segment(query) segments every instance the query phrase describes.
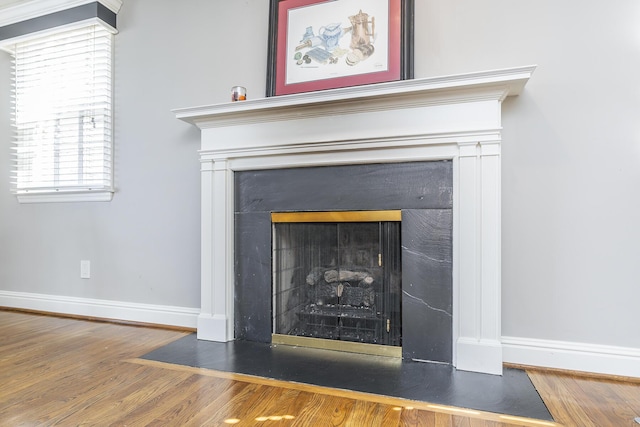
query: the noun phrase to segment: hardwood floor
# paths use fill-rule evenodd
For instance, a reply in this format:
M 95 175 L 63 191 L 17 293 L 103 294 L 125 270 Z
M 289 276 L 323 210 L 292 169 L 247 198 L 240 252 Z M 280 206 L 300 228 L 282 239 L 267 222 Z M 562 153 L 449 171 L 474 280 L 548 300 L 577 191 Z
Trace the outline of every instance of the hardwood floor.
M 613 426 L 640 426 L 633 420 L 640 415 L 640 379 L 617 379 L 601 377 L 591 377 L 581 374 L 560 373 L 529 369 L 527 373 L 556 421 L 568 426 L 592 427 Z
M 392 398 L 278 381 L 144 360 L 137 357 L 184 336 L 184 332 L 53 317 L 0 310 L 0 425 L 5 426 L 148 426 L 386 426 L 413 426 L 500 427 L 565 425 L 570 426 L 637 426 L 632 419 L 640 414 L 640 382 L 594 379 L 558 373 L 530 371 L 532 380 L 559 424 Z

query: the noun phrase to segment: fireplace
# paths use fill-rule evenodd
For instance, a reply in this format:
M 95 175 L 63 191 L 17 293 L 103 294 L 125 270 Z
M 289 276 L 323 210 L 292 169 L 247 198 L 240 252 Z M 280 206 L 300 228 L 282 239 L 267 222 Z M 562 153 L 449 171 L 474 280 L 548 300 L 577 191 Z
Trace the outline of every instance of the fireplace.
M 331 211 L 327 212 L 272 212 L 272 248 L 273 272 L 272 285 L 273 301 L 272 305 L 273 325 L 272 342 L 324 348 L 331 345 L 343 350 L 377 354 L 377 350 L 383 351 L 389 346 L 400 349 L 402 333 L 401 298 L 401 236 L 400 231 L 401 211 Z M 341 345 L 326 340 L 345 342 Z M 321 340 L 317 343 L 309 337 Z
M 497 374 L 502 373 L 500 250 L 500 179 L 501 105 L 504 98 L 520 93 L 535 67 L 518 68 L 372 85 L 174 110 L 177 117 L 201 128 L 202 259 L 201 310 L 198 320 L 198 338 L 217 341 L 241 339 L 272 334 L 272 237 L 271 212 L 313 211 L 401 210 L 402 269 L 401 334 L 403 358 L 450 363 L 458 369 Z M 436 273 L 450 283 L 448 294 L 436 293 L 425 276 L 424 261 L 437 264 L 447 244 L 431 245 L 432 236 L 449 236 L 450 273 Z M 436 331 L 413 328 L 405 319 L 410 306 L 445 319 Z M 383 177 L 390 168 L 416 168 L 421 190 L 414 191 L 416 182 L 400 174 L 392 187 Z M 423 169 L 434 166 L 450 170 L 447 187 Z M 389 189 L 382 193 L 357 207 L 350 204 L 354 196 Z M 355 188 L 346 196 L 338 193 L 345 183 L 372 182 L 372 188 Z M 449 198 L 450 206 L 435 206 L 421 193 Z M 268 285 L 249 290 L 245 283 L 267 281 Z M 399 194 L 407 195 L 404 207 L 392 199 Z M 428 233 L 424 228 L 404 231 L 417 224 L 432 226 Z M 363 173 L 381 180 L 353 179 Z M 253 308 L 256 301 L 269 306 L 268 310 Z M 329 193 L 317 193 L 319 187 L 334 190 Z M 450 309 L 439 303 L 449 297 Z M 320 180 L 312 175 L 329 170 Z M 440 340 L 434 353 L 427 350 Z M 291 193 L 305 196 L 288 200 Z M 448 235 L 441 226 L 450 224 Z M 325 203 L 329 197 L 334 202 L 332 207 Z M 342 175 L 339 184 L 331 180 Z M 413 246 L 428 253 L 415 252 Z M 447 335 L 447 340 L 433 339 Z M 282 199 L 292 203 L 280 205 Z M 428 218 L 439 218 L 435 224 Z M 348 168 L 364 168 L 355 172 Z

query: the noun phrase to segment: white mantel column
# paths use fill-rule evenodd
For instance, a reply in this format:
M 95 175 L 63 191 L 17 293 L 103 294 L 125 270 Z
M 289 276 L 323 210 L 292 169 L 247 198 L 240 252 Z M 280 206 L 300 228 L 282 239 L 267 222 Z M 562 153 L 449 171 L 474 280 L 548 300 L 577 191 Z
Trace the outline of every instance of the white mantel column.
M 456 365 L 457 369 L 502 375 L 501 312 L 501 222 L 500 218 L 501 188 L 500 139 L 478 142 L 468 142 L 459 144 L 459 196 L 458 200 L 459 238 L 458 252 L 459 256 L 458 270 L 459 284 L 459 333 L 456 343 Z
M 233 262 L 234 246 L 233 223 L 233 172 L 228 170 L 227 160 L 214 160 L 206 158 L 201 158 L 201 226 L 202 230 L 201 253 L 201 311 L 198 318 L 197 329 L 197 335 L 198 339 L 222 342 L 234 340 L 234 331 L 233 310 L 234 298 L 232 288 L 229 284 L 233 282 Z

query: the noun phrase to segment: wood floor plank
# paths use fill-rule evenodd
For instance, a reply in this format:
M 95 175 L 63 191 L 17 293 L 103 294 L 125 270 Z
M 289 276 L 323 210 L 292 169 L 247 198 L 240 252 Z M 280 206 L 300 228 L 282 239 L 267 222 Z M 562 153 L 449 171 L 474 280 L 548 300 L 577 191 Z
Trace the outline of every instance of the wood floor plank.
M 576 385 L 577 393 L 584 396 L 588 396 L 588 401 L 592 403 L 587 407 L 581 408 L 594 424 L 599 425 L 606 425 L 610 419 L 615 418 L 621 420 L 621 426 L 639 426 L 634 421 L 635 417 L 640 416 L 640 384 L 636 383 L 622 384 L 602 379 L 594 380 L 589 380 L 582 377 L 571 377 L 567 379 L 573 381 Z
M 302 391 L 294 389 L 284 389 L 284 392 L 272 411 L 276 415 L 282 416 L 285 419 L 290 420 L 295 419 L 296 414 L 300 413 L 302 409 L 308 404 L 312 397 L 312 393 Z
M 358 404 L 359 402 L 353 399 L 343 398 L 339 403 L 339 405 L 333 408 L 331 424 L 333 426 L 337 425 L 340 426 L 352 426 L 352 421 L 361 421 L 362 419 L 358 417 L 357 410 L 358 412 Z
M 234 399 L 226 405 L 228 412 L 218 414 L 219 418 L 215 417 L 213 423 L 220 422 L 229 419 L 235 419 L 240 420 L 244 423 L 255 423 L 257 419 L 265 417 L 279 416 L 282 414 L 273 413 L 274 404 L 280 397 L 283 390 L 265 385 L 249 384 L 242 394 L 238 395 L 238 399 Z
M 50 388 L 53 395 L 57 395 L 64 403 L 50 408 L 42 406 L 43 413 L 36 419 L 37 423 L 56 425 L 74 425 L 72 419 L 83 421 L 92 417 L 97 408 L 97 404 L 105 399 L 111 401 L 117 397 L 118 391 L 132 381 L 141 382 L 146 381 L 150 374 L 148 369 L 130 369 L 114 365 L 113 369 L 105 370 L 92 377 L 86 382 L 78 381 L 78 386 L 64 389 L 58 388 L 55 383 L 51 384 L 41 384 L 42 388 Z
M 199 412 L 192 417 L 189 421 L 184 424 L 184 427 L 195 427 L 209 425 L 223 425 L 224 421 L 228 419 L 237 419 L 231 414 L 234 406 L 238 403 L 237 399 L 244 401 L 248 396 L 257 386 L 256 384 L 251 384 L 240 382 L 232 382 L 231 386 L 226 389 L 217 396 L 211 396 L 210 402 Z M 248 386 L 251 386 L 248 391 L 247 388 Z
M 233 382 L 194 374 L 186 380 L 154 399 L 146 402 L 137 407 L 135 411 L 130 413 L 122 421 L 131 426 L 145 426 L 149 425 L 166 426 L 181 426 L 186 424 L 197 414 L 202 412 L 211 402 L 211 396 L 217 396 L 229 388 Z
M 406 427 L 421 427 L 436 426 L 436 413 L 434 412 L 421 410 L 411 407 L 409 408 L 403 408 L 401 411 L 401 417 L 399 422 L 399 426 Z M 451 424 L 440 424 L 440 427 L 450 427 Z
M 598 427 L 585 412 L 582 404 L 577 400 L 581 399 L 579 390 L 576 390 L 575 385 L 565 377 L 561 378 L 563 380 L 558 382 L 556 377 L 542 372 L 531 372 L 529 375 L 534 385 L 540 394 L 555 420 L 561 424 L 568 426 Z M 592 402 L 591 405 L 597 405 L 597 402 Z
M 354 402 L 350 399 L 345 399 L 342 401 L 338 401 L 336 406 L 333 411 L 332 418 L 332 426 L 346 426 L 351 427 L 376 425 L 375 422 L 379 420 L 378 408 L 379 404 L 372 402 L 361 401 L 359 400 Z M 395 425 L 390 423 L 387 425 Z
M 372 413 L 376 416 L 372 418 L 372 422 L 371 426 L 374 427 L 380 425 L 384 426 L 387 425 L 398 425 L 400 421 L 402 408 L 401 407 L 377 403 L 375 403 L 375 407 L 372 409 Z
M 344 397 L 325 395 L 318 393 L 314 393 L 308 405 L 305 406 L 296 416 L 294 425 L 299 426 L 312 426 L 316 423 L 315 425 L 331 426 L 336 426 L 336 424 L 332 424 L 333 420 L 333 415 L 337 408 L 344 408 Z M 359 414 L 354 412 L 353 411 L 352 416 L 357 419 Z
M 151 369 L 147 369 L 143 376 L 129 380 L 123 383 L 110 394 L 101 394 L 95 399 L 81 407 L 64 419 L 64 425 L 79 425 L 83 423 L 90 425 L 111 425 L 125 419 L 143 402 L 151 400 L 173 386 L 173 383 L 180 383 L 189 375 L 184 373 L 167 375 L 163 372 Z

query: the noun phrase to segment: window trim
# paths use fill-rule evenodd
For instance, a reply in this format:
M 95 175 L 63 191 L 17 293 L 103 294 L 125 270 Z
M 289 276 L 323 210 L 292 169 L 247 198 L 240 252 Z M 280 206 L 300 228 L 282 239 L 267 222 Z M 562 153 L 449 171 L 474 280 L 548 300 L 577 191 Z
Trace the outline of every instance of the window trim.
M 22 204 L 33 203 L 71 202 L 88 202 L 92 201 L 101 202 L 107 202 L 112 200 L 114 191 L 98 190 L 86 190 L 77 192 L 65 191 L 59 191 L 32 193 L 20 193 L 16 194 L 18 202 Z

